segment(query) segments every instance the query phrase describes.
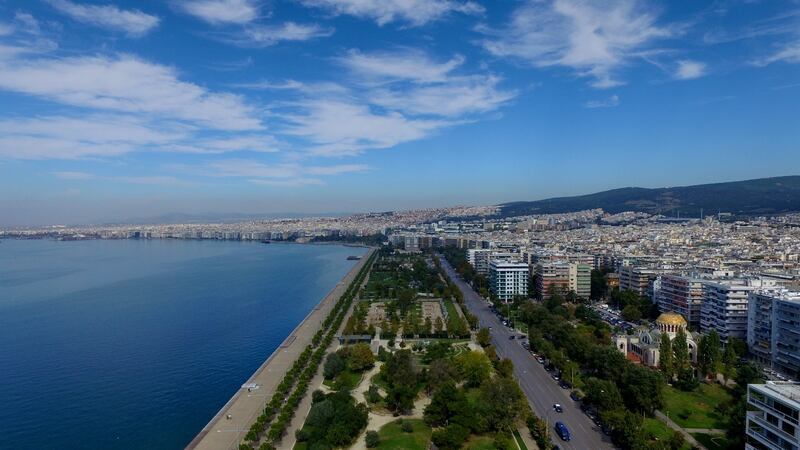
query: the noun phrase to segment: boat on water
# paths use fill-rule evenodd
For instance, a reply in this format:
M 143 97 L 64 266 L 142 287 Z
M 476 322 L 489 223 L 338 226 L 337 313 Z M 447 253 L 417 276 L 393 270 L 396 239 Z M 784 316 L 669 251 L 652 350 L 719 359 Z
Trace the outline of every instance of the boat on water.
M 360 260 L 361 258 L 361 256 L 354 256 L 352 255 L 347 257 L 347 260 Z

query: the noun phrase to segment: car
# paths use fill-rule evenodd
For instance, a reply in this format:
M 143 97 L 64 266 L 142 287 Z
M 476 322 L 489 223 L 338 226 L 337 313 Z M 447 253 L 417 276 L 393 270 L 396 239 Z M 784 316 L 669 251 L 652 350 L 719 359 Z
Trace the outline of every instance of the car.
M 557 403 L 553 405 L 553 409 L 558 413 L 563 413 L 563 406 L 558 403 Z
M 570 433 L 567 427 L 562 422 L 558 421 L 557 423 L 556 421 L 555 428 L 556 432 L 560 438 L 564 441 L 570 441 L 571 438 Z
M 580 397 L 578 395 L 576 391 L 572 391 L 570 394 L 570 398 L 575 401 L 580 401 Z
M 536 359 L 540 364 L 544 364 L 544 359 L 541 357 L 537 357 Z
M 554 373 L 552 376 L 553 379 L 557 381 L 560 380 L 560 376 L 558 374 Z
M 509 335 L 509 340 L 513 340 L 517 337 L 513 335 L 512 335 L 510 337 Z
M 559 384 L 559 386 L 563 389 L 569 389 L 571 386 L 567 382 L 562 380 Z

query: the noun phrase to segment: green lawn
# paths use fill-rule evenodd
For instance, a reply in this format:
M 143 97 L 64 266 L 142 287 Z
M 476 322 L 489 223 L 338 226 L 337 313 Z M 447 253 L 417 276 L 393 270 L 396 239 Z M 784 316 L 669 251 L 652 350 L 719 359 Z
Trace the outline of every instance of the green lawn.
M 709 450 L 727 450 L 729 444 L 727 440 L 724 435 L 718 435 L 698 433 L 691 434 L 697 441 L 703 445 Z
M 668 386 L 664 390 L 665 405 L 663 411 L 672 420 L 680 426 L 686 428 L 725 428 L 725 418 L 716 411 L 716 407 L 729 401 L 731 396 L 724 388 L 716 384 L 701 383 L 699 387 L 693 392 L 684 392 Z
M 417 419 L 401 419 L 412 424 L 413 432 L 409 433 L 402 431 L 400 424 L 400 420 L 389 423 L 385 425 L 378 431 L 380 438 L 380 443 L 377 448 L 380 450 L 427 450 L 432 433 L 430 428 L 421 420 Z
M 650 418 L 646 418 L 643 423 L 642 428 L 651 435 L 661 441 L 670 439 L 674 431 L 665 424 L 657 419 Z
M 362 375 L 361 373 L 353 372 L 349 370 L 345 370 L 338 375 L 334 380 L 324 380 L 323 384 L 333 390 L 339 391 L 343 389 L 352 390 L 358 385 Z

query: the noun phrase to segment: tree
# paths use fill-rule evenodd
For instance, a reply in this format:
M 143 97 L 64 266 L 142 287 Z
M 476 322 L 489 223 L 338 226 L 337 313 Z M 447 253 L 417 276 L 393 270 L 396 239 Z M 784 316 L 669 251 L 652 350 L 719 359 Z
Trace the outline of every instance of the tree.
M 588 403 L 596 406 L 599 410 L 604 411 L 618 409 L 622 407 L 624 403 L 621 395 L 616 385 L 612 382 L 592 377 L 586 380 L 584 391 L 586 395 L 584 400 Z
M 435 359 L 430 364 L 427 374 L 427 390 L 429 394 L 447 382 L 455 382 L 459 374 L 457 369 L 448 359 Z
M 716 377 L 721 361 L 721 346 L 719 336 L 716 330 L 713 330 L 703 337 L 700 342 L 698 350 L 698 366 L 702 375 L 707 378 L 710 377 Z
M 388 407 L 393 410 L 406 411 L 413 407 L 413 401 L 416 396 L 418 379 L 417 370 L 415 366 L 409 350 L 399 350 L 390 356 L 386 362 L 381 368 L 380 375 L 386 381 L 388 386 L 386 399 Z
M 513 372 L 514 366 L 512 360 L 505 358 L 498 361 L 496 365 L 496 370 L 499 375 L 503 377 L 510 378 L 513 376 Z
M 480 401 L 478 406 L 481 418 L 486 421 L 490 429 L 494 431 L 498 431 L 510 429 L 525 409 L 526 405 L 524 400 L 525 398 L 516 381 L 509 378 L 496 378 L 486 382 L 481 386 L 479 396 Z
M 622 395 L 627 406 L 631 409 L 648 414 L 652 414 L 655 409 L 660 409 L 663 405 L 663 391 L 664 381 L 660 373 L 639 365 L 629 365 L 625 372 L 621 385 Z
M 379 434 L 375 430 L 371 430 L 366 433 L 365 440 L 367 448 L 374 448 L 378 446 L 380 442 Z
M 676 334 L 675 338 L 672 344 L 674 359 L 674 370 L 676 374 L 680 375 L 683 370 L 687 368 L 690 364 L 688 352 L 688 346 L 687 337 L 684 330 L 681 327 Z
M 491 373 L 492 367 L 490 360 L 483 352 L 475 351 L 471 351 L 460 354 L 457 358 L 457 364 L 463 379 L 465 379 L 469 386 L 476 387 L 488 379 Z
M 641 311 L 637 305 L 631 304 L 627 306 L 622 310 L 622 316 L 626 321 L 633 322 L 638 322 L 642 317 Z
M 348 365 L 351 371 L 360 372 L 373 367 L 375 360 L 374 356 L 369 345 L 365 343 L 361 343 L 350 346 L 348 357 Z
M 469 406 L 465 393 L 457 388 L 453 382 L 447 382 L 438 389 L 433 396 L 430 404 L 424 409 L 424 419 L 426 423 L 432 426 L 439 427 L 448 425 L 453 417 L 465 413 Z
M 366 406 L 362 403 L 357 404 L 351 395 L 347 392 L 335 392 L 325 396 L 325 399 L 313 404 L 303 427 L 305 434 L 308 438 L 308 448 L 318 448 L 341 447 L 349 445 L 360 433 L 362 429 L 366 427 L 368 414 Z
M 444 325 L 443 321 L 441 317 L 437 316 L 434 322 L 434 332 L 438 335 L 442 333 Z
M 672 380 L 674 375 L 673 358 L 673 353 L 671 340 L 668 334 L 662 333 L 659 349 L 659 367 L 667 380 Z
M 328 354 L 323 370 L 323 374 L 326 379 L 334 379 L 344 370 L 346 366 L 346 362 L 344 358 L 338 353 L 335 352 Z
M 591 270 L 591 291 L 590 298 L 593 300 L 599 300 L 605 297 L 607 290 L 607 281 L 604 274 L 599 270 Z
M 483 347 L 485 347 L 491 344 L 491 337 L 488 328 L 481 328 L 476 335 L 476 342 Z
M 461 425 L 455 424 L 451 424 L 441 430 L 438 430 L 433 433 L 431 438 L 434 444 L 441 450 L 458 450 L 466 440 L 469 434 L 469 430 Z
M 733 345 L 729 343 L 725 347 L 724 353 L 722 359 L 722 370 L 721 370 L 725 383 L 732 378 L 736 378 L 736 366 L 738 359 Z

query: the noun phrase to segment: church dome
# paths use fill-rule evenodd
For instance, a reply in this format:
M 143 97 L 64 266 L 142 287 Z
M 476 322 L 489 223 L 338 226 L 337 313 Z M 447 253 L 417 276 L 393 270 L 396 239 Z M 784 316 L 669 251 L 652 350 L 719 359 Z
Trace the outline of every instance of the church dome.
M 686 320 L 680 314 L 669 312 L 665 312 L 660 315 L 656 320 L 656 324 L 661 325 L 686 326 L 687 324 Z

